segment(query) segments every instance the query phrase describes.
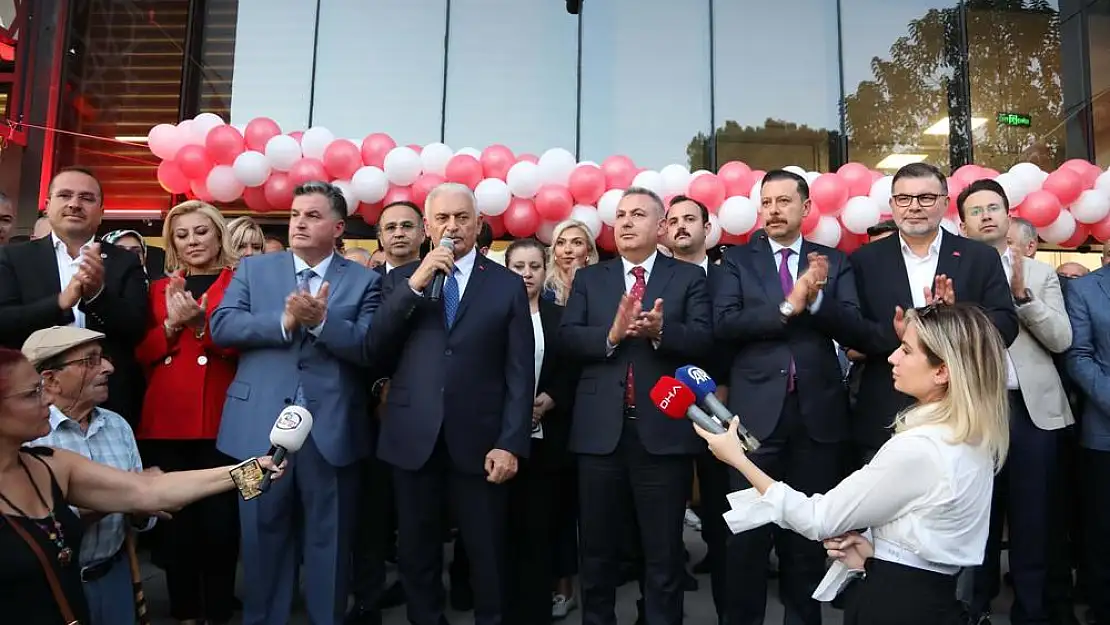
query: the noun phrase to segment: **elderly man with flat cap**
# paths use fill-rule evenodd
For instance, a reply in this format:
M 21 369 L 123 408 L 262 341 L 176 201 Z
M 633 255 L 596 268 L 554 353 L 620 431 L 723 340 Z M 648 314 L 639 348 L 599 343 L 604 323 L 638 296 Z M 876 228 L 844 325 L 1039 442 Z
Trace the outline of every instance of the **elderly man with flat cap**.
M 50 413 L 51 432 L 29 445 L 55 447 L 80 454 L 96 462 L 123 470 L 142 471 L 143 467 L 131 427 L 119 413 L 100 407 L 108 398 L 108 379 L 115 369 L 103 353 L 103 333 L 74 326 L 54 326 L 33 332 L 22 345 L 22 352 L 42 375 L 44 393 L 51 398 Z M 90 609 L 91 625 L 131 625 L 136 622 L 130 571 L 123 546 L 131 522 L 142 532 L 153 526 L 154 518 L 130 519 L 122 514 L 105 515 L 87 510 L 77 510 L 85 527 L 79 555 L 83 585 Z

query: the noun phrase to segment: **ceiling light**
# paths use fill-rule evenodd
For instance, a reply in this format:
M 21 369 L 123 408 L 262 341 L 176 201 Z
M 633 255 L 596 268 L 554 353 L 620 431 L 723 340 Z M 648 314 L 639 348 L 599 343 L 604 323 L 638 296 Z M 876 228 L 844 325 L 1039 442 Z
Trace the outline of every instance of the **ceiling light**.
M 904 166 L 912 163 L 923 162 L 927 159 L 927 154 L 892 154 L 881 160 L 876 166 L 876 169 L 887 170 L 897 170 Z
M 940 120 L 925 130 L 923 134 L 928 135 L 935 135 L 946 136 L 950 134 L 949 117 L 945 117 Z M 973 132 L 977 130 L 985 124 L 988 120 L 980 117 L 971 117 L 971 128 Z

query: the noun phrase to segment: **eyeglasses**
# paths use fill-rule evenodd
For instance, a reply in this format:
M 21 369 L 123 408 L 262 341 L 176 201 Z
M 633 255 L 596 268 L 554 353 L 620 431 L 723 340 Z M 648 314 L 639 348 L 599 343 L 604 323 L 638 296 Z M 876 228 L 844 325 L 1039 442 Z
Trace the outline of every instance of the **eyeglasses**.
M 1005 210 L 1003 206 L 999 204 L 990 204 L 986 206 L 974 206 L 965 208 L 965 215 L 972 217 L 979 217 L 986 213 L 999 213 Z
M 60 370 L 70 365 L 80 364 L 88 368 L 95 368 L 100 366 L 104 360 L 110 361 L 109 357 L 101 353 L 94 353 L 82 358 L 71 360 L 60 363 L 55 367 L 51 368 L 55 370 Z
M 34 388 L 17 392 L 3 396 L 4 399 L 11 398 L 34 399 L 41 400 L 44 392 L 44 382 L 41 378 Z
M 946 197 L 946 194 L 937 194 L 927 193 L 914 195 L 906 194 L 901 194 L 893 195 L 892 198 L 896 206 L 903 208 L 909 207 L 916 200 L 919 206 L 923 208 L 929 208 L 935 205 L 939 198 Z

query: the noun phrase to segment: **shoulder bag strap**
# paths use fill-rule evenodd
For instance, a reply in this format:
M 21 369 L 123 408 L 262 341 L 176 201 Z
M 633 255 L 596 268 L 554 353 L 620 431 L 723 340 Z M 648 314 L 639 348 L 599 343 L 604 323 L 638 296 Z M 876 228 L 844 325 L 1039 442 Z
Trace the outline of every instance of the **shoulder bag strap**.
M 6 514 L 0 513 L 16 533 L 27 543 L 38 559 L 43 569 L 55 600 L 67 625 L 80 625 L 65 595 L 54 569 L 42 549 L 19 523 Z

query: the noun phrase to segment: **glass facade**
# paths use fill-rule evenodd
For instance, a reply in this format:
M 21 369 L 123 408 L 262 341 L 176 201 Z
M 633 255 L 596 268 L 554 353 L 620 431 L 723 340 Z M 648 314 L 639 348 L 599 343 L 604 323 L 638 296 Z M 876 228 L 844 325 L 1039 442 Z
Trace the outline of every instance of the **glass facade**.
M 371 132 L 387 132 L 401 145 L 442 141 L 456 149 L 502 143 L 520 155 L 563 146 L 587 161 L 623 153 L 647 169 L 680 161 L 695 170 L 741 159 L 762 170 L 793 164 L 812 170 L 830 170 L 852 160 L 889 173 L 908 161 L 925 160 L 948 170 L 972 161 L 1000 170 L 1027 159 L 1049 170 L 1070 158 L 1090 158 L 1110 166 L 1110 0 L 777 0 L 773 3 L 726 0 L 584 0 L 580 15 L 570 15 L 562 0 L 280 0 L 89 0 L 70 18 L 61 127 L 80 134 L 59 142 L 54 167 L 79 162 L 104 170 L 109 208 L 164 209 L 170 201 L 155 183 L 154 160 L 143 147 L 117 143 L 115 137 L 143 136 L 152 125 L 211 110 L 240 126 L 257 114 L 275 118 L 287 132 L 317 125 L 358 141 Z

